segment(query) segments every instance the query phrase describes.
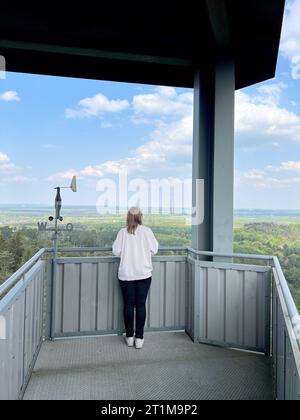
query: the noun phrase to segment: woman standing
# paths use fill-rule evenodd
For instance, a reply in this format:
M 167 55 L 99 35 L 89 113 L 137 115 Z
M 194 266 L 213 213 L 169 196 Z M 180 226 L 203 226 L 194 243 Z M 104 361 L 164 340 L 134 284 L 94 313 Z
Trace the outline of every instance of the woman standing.
M 124 300 L 124 317 L 126 332 L 126 342 L 129 347 L 133 347 L 135 343 L 136 349 L 142 349 L 144 342 L 144 330 L 146 318 L 146 302 L 152 279 L 152 256 L 158 252 L 158 243 L 151 229 L 147 227 L 143 226 L 143 215 L 140 209 L 136 207 L 132 207 L 128 212 L 127 217 L 127 227 L 120 230 L 113 245 L 113 253 L 121 258 L 119 269 L 119 280 Z M 136 308 L 136 330 L 134 339 L 134 308 Z

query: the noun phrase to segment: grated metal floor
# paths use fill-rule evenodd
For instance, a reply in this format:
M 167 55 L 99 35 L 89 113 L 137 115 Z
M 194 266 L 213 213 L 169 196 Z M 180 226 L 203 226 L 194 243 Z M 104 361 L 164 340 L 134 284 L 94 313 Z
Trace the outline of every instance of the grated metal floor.
M 144 350 L 126 347 L 122 337 L 107 337 L 57 341 L 44 343 L 24 397 L 25 400 L 185 400 L 269 400 L 273 398 L 270 360 L 263 356 L 202 345 L 193 343 L 185 333 L 174 332 L 170 333 L 147 333 Z

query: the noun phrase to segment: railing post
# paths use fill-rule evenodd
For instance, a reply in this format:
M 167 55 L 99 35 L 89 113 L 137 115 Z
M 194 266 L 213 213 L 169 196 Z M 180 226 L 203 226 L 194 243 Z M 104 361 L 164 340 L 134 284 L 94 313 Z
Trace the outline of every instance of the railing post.
M 121 292 L 120 286 L 118 286 L 118 336 L 122 336 L 123 335 L 124 327 L 124 320 L 123 313 L 124 307 L 123 300 Z
M 193 322 L 194 324 L 193 333 L 194 331 L 193 338 L 195 343 L 198 343 L 200 339 L 200 288 L 200 284 L 201 268 L 198 261 L 195 264 L 195 273 L 193 281 L 193 291 L 194 311 L 194 315 L 193 313 L 194 318 Z
M 52 303 L 53 295 L 52 297 L 53 281 L 53 269 L 52 258 L 47 261 L 46 273 L 45 286 L 45 298 L 46 302 L 45 309 L 45 338 L 46 340 L 50 340 L 52 336 L 52 330 L 51 332 L 52 326 L 51 327 L 52 319 Z
M 271 296 L 272 284 L 272 272 L 271 267 L 269 271 L 265 273 L 265 310 L 266 311 L 265 318 L 265 354 L 266 356 L 270 356 L 271 352 L 271 322 L 272 300 Z

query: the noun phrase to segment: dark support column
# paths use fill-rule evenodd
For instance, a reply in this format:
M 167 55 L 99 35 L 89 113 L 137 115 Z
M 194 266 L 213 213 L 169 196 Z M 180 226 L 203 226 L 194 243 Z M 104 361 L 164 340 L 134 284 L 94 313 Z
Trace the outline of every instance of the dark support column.
M 214 155 L 213 159 L 214 163 L 213 202 L 213 248 L 214 252 L 225 253 L 233 253 L 233 232 L 234 168 L 234 119 L 235 97 L 235 73 L 233 61 L 223 61 L 216 64 L 215 83 L 214 143 Z
M 195 72 L 194 91 L 194 127 L 193 150 L 193 207 L 196 207 L 196 179 L 204 179 L 204 223 L 192 227 L 192 247 L 199 250 L 229 253 L 233 252 L 233 226 L 234 150 L 234 106 L 235 78 L 234 65 L 231 61 L 227 62 L 222 61 L 209 71 L 200 69 Z
M 213 242 L 212 231 L 212 187 L 213 177 L 212 179 L 213 133 L 214 95 L 214 72 L 207 69 L 198 69 L 195 71 L 194 86 L 194 116 L 193 139 L 193 208 L 196 208 L 196 180 L 204 180 L 204 202 L 202 197 L 198 197 L 201 201 L 200 205 L 203 206 L 204 214 L 204 219 L 202 224 L 195 224 L 196 217 L 193 218 L 192 234 L 192 247 L 197 250 L 212 251 Z

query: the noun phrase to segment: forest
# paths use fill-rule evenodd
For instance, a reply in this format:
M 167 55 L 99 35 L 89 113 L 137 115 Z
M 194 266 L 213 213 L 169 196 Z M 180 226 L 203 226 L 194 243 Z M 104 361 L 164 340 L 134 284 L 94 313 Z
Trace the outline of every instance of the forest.
M 244 220 L 238 219 L 235 224 L 234 233 L 234 251 L 240 253 L 274 255 L 278 256 L 296 302 L 300 310 L 300 221 L 289 221 L 273 222 Z M 46 233 L 38 232 L 36 225 L 36 218 L 27 216 L 25 222 L 21 217 L 15 219 L 13 225 L 0 225 L 0 283 L 6 279 L 42 247 L 51 247 L 51 236 Z M 75 218 L 75 231 L 70 234 L 62 234 L 60 238 L 60 246 L 85 247 L 110 247 L 114 240 L 119 229 L 124 226 L 124 216 L 102 217 L 93 217 Z M 184 216 L 147 216 L 144 223 L 152 228 L 161 246 L 191 246 L 191 227 Z M 65 222 L 74 221 L 70 216 Z

